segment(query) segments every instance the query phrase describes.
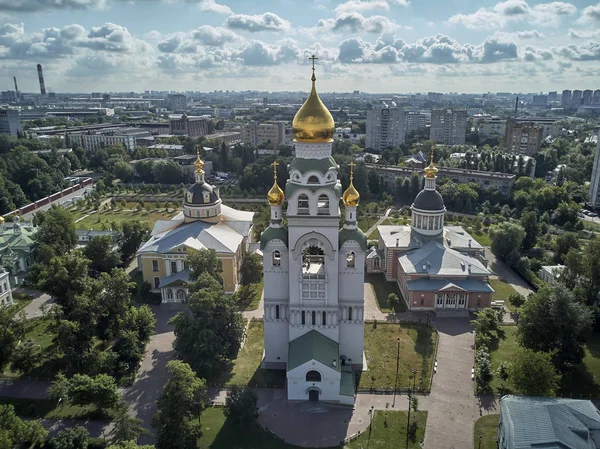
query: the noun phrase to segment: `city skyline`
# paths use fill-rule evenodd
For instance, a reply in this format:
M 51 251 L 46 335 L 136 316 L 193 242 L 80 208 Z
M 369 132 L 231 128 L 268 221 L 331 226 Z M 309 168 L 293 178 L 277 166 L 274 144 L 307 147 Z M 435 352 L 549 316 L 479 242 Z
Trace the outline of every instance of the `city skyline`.
M 464 1 L 448 4 L 433 1 L 417 2 L 405 0 L 313 0 L 306 6 L 291 1 L 251 3 L 235 0 L 227 1 L 203 0 L 199 2 L 169 1 L 66 0 L 60 3 L 43 0 L 0 1 L 0 90 L 12 90 L 15 75 L 23 92 L 39 92 L 36 65 L 43 64 L 48 91 L 61 92 L 162 90 L 166 91 L 259 90 L 308 91 L 310 70 L 308 56 L 314 52 L 318 57 L 318 80 L 321 92 L 358 90 L 371 93 L 436 91 L 468 93 L 506 91 L 536 92 L 569 89 L 596 89 L 594 74 L 600 70 L 600 3 L 582 1 L 564 2 L 527 2 L 520 0 L 478 2 L 476 6 Z

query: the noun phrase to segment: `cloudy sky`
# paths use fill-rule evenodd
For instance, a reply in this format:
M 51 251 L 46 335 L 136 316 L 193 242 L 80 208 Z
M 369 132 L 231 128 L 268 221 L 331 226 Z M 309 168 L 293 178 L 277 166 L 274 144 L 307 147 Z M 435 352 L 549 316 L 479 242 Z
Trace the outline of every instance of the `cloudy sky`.
M 0 90 L 13 89 L 12 76 L 16 75 L 22 91 L 38 91 L 35 64 L 43 64 L 47 88 L 57 92 L 172 90 L 254 89 L 263 90 L 308 90 L 310 71 L 307 57 L 314 53 L 319 57 L 317 74 L 320 91 L 414 92 L 437 91 L 444 92 L 535 91 L 600 88 L 600 3 L 578 0 L 566 2 L 438 0 L 9 0 L 0 0 Z

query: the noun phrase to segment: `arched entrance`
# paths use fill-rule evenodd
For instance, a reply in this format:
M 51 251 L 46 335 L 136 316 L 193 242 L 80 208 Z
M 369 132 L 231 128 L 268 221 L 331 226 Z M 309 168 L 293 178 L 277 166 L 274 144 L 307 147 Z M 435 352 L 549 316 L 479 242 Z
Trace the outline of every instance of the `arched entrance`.
M 308 388 L 309 402 L 318 402 L 319 400 L 320 395 L 320 391 L 319 389 L 315 387 Z

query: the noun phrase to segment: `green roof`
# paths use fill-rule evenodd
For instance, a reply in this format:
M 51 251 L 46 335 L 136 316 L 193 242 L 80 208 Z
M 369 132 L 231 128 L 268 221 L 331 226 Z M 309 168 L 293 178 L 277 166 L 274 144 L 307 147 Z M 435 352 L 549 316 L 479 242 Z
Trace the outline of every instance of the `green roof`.
M 282 240 L 287 247 L 288 243 L 288 232 L 287 228 L 283 226 L 278 228 L 272 227 L 270 226 L 265 229 L 261 235 L 260 243 L 260 247 L 261 251 L 265 248 L 269 241 L 276 239 Z
M 26 225 L 21 225 L 20 229 L 20 233 L 15 233 L 15 229 L 6 227 L 6 228 L 0 231 L 0 254 L 3 254 L 10 245 L 11 250 L 17 253 L 28 254 L 32 252 L 33 248 L 36 244 L 34 238 L 37 231 L 37 228 Z
M 339 233 L 339 247 L 341 248 L 343 244 L 347 241 L 356 241 L 365 252 L 367 248 L 367 238 L 364 232 L 359 228 L 354 229 L 350 229 L 342 228 Z
M 314 159 L 294 158 L 292 162 L 288 166 L 288 170 L 297 169 L 302 173 L 306 173 L 310 171 L 316 171 L 325 174 L 330 170 L 338 170 L 339 167 L 335 160 L 331 156 L 323 159 Z
M 301 189 L 307 189 L 313 192 L 313 193 L 320 189 L 326 188 L 327 189 L 333 189 L 333 190 L 337 197 L 341 197 L 342 193 L 342 186 L 340 181 L 338 180 L 335 185 L 326 185 L 328 186 L 320 185 L 301 185 L 292 183 L 289 179 L 286 184 L 285 191 L 285 196 L 289 198 L 296 190 Z
M 307 333 L 293 340 L 289 344 L 289 348 L 287 372 L 311 360 L 315 360 L 337 371 L 340 371 L 339 362 L 339 344 L 322 334 L 314 330 L 312 330 Z M 336 362 L 336 366 L 333 366 L 334 359 Z
M 349 396 L 354 397 L 355 393 L 355 379 L 353 369 L 349 366 L 343 366 L 342 368 L 340 384 L 340 395 Z

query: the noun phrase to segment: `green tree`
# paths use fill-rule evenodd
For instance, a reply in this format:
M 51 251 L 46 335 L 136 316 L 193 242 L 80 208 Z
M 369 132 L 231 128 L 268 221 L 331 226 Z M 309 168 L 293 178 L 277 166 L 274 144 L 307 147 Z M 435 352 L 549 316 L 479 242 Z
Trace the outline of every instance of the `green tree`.
M 121 232 L 117 240 L 122 257 L 124 262 L 130 260 L 135 254 L 139 246 L 148 238 L 150 230 L 148 223 L 137 220 L 130 220 L 122 223 L 122 227 Z
M 398 295 L 394 293 L 390 293 L 388 296 L 388 301 L 389 307 L 394 311 L 399 304 L 399 299 Z
M 70 251 L 76 247 L 78 241 L 73 216 L 69 211 L 59 206 L 52 206 L 49 210 L 38 212 L 35 216 L 35 221 L 38 226 L 35 238 L 37 245 L 43 244 L 52 249 L 53 255 L 60 256 Z M 42 263 L 47 263 L 49 260 L 37 260 Z
M 112 173 L 115 178 L 119 179 L 123 182 L 129 182 L 133 179 L 134 171 L 130 164 L 124 161 L 117 161 L 113 166 Z
M 550 353 L 538 352 L 525 348 L 521 348 L 513 355 L 507 368 L 507 372 L 508 380 L 514 392 L 521 395 L 528 396 L 547 396 L 554 397 L 557 389 L 560 378 L 552 362 L 552 357 Z
M 186 266 L 189 267 L 190 273 L 190 279 L 192 282 L 196 281 L 201 274 L 206 273 L 210 275 L 222 285 L 223 280 L 222 279 L 221 274 L 223 270 L 223 266 L 222 261 L 218 258 L 214 249 L 202 249 L 197 251 L 193 250 L 189 252 L 186 261 Z
M 568 233 L 561 234 L 557 236 L 554 242 L 555 260 L 558 264 L 565 263 L 566 256 L 571 249 L 578 251 L 580 247 L 579 240 L 576 233 L 566 232 Z
M 150 433 L 141 425 L 142 421 L 130 416 L 125 405 L 123 403 L 117 410 L 113 423 L 113 427 L 108 435 L 112 445 L 130 442 L 137 443 L 140 437 Z
M 157 449 L 197 449 L 197 439 L 201 436 L 200 415 L 206 405 L 207 393 L 205 382 L 196 376 L 189 365 L 181 361 L 169 361 L 167 367 L 170 377 L 157 402 L 158 410 L 153 419 L 153 424 L 157 431 Z
M 83 250 L 83 255 L 91 261 L 90 268 L 101 273 L 107 273 L 118 266 L 121 262 L 121 256 L 117 251 L 113 251 L 113 242 L 111 236 L 96 236 L 90 240 Z
M 77 426 L 72 428 L 68 428 L 59 432 L 58 435 L 50 440 L 51 449 L 87 449 L 89 441 L 89 433 L 85 427 Z
M 521 307 L 526 301 L 525 297 L 524 296 L 520 294 L 515 292 L 510 295 L 508 299 L 509 303 L 515 306 L 516 307 Z
M 530 211 L 524 213 L 521 217 L 521 224 L 525 232 L 525 236 L 523 240 L 523 249 L 527 251 L 535 246 L 540 231 L 540 227 L 537 220 L 537 215 L 534 211 Z
M 255 299 L 257 294 L 257 287 L 254 283 L 249 285 L 241 285 L 239 289 L 234 293 L 233 297 L 240 310 L 246 310 L 251 306 Z
M 0 449 L 30 448 L 41 447 L 47 435 L 47 431 L 43 427 L 40 420 L 23 420 L 16 415 L 13 405 L 10 404 L 6 405 L 0 405 Z
M 22 373 L 28 373 L 36 366 L 40 363 L 42 356 L 41 352 L 37 350 L 32 342 L 26 342 L 17 346 L 12 356 L 11 369 L 14 371 L 19 371 Z
M 581 287 L 585 292 L 589 305 L 595 301 L 600 290 L 600 239 L 596 238 L 590 241 L 581 252 L 575 250 L 569 251 L 565 260 L 565 264 L 566 268 L 561 277 L 566 281 L 570 281 L 569 288 Z
M 488 388 L 489 384 L 493 378 L 493 374 L 491 362 L 489 354 L 486 350 L 480 349 L 476 351 L 475 360 L 476 365 L 475 374 L 477 385 L 479 391 L 484 391 Z
M 114 378 L 105 374 L 100 374 L 94 377 L 81 374 L 76 374 L 69 380 L 68 393 L 68 403 L 75 405 L 94 405 L 101 410 L 106 410 L 114 407 L 118 404 L 120 399 L 115 380 Z
M 0 372 L 3 372 L 4 369 L 14 356 L 18 346 L 19 342 L 25 338 L 25 325 L 26 319 L 24 314 L 17 314 L 17 306 L 5 306 L 0 308 Z
M 573 292 L 559 283 L 544 287 L 527 300 L 521 311 L 517 333 L 520 344 L 524 347 L 535 351 L 548 352 L 554 352 L 554 364 L 559 370 L 570 369 L 576 364 L 581 362 L 584 356 L 584 346 L 591 333 L 593 320 L 591 312 L 583 305 L 575 301 Z
M 258 396 L 251 390 L 244 388 L 234 386 L 227 395 L 225 405 L 224 412 L 225 416 L 232 419 L 237 426 L 251 429 L 256 425 L 258 416 Z
M 154 449 L 154 446 L 150 445 L 138 445 L 136 442 L 132 441 L 124 441 L 114 444 L 112 444 L 106 448 L 109 449 Z
M 504 222 L 493 228 L 490 232 L 492 238 L 491 247 L 494 254 L 510 264 L 514 264 L 518 260 L 520 251 L 525 235 L 523 227 L 517 224 L 508 222 Z
M 131 298 L 131 293 L 135 287 L 135 283 L 131 281 L 129 274 L 123 269 L 114 268 L 110 274 L 106 273 L 102 273 L 97 283 L 98 287 L 94 293 L 94 299 L 97 311 L 96 315 L 98 330 L 98 336 L 105 341 L 115 338 L 124 327 L 124 323 L 130 308 Z
M 262 259 L 260 255 L 255 253 L 245 255 L 241 268 L 241 284 L 246 285 L 257 283 L 261 281 L 262 275 Z

